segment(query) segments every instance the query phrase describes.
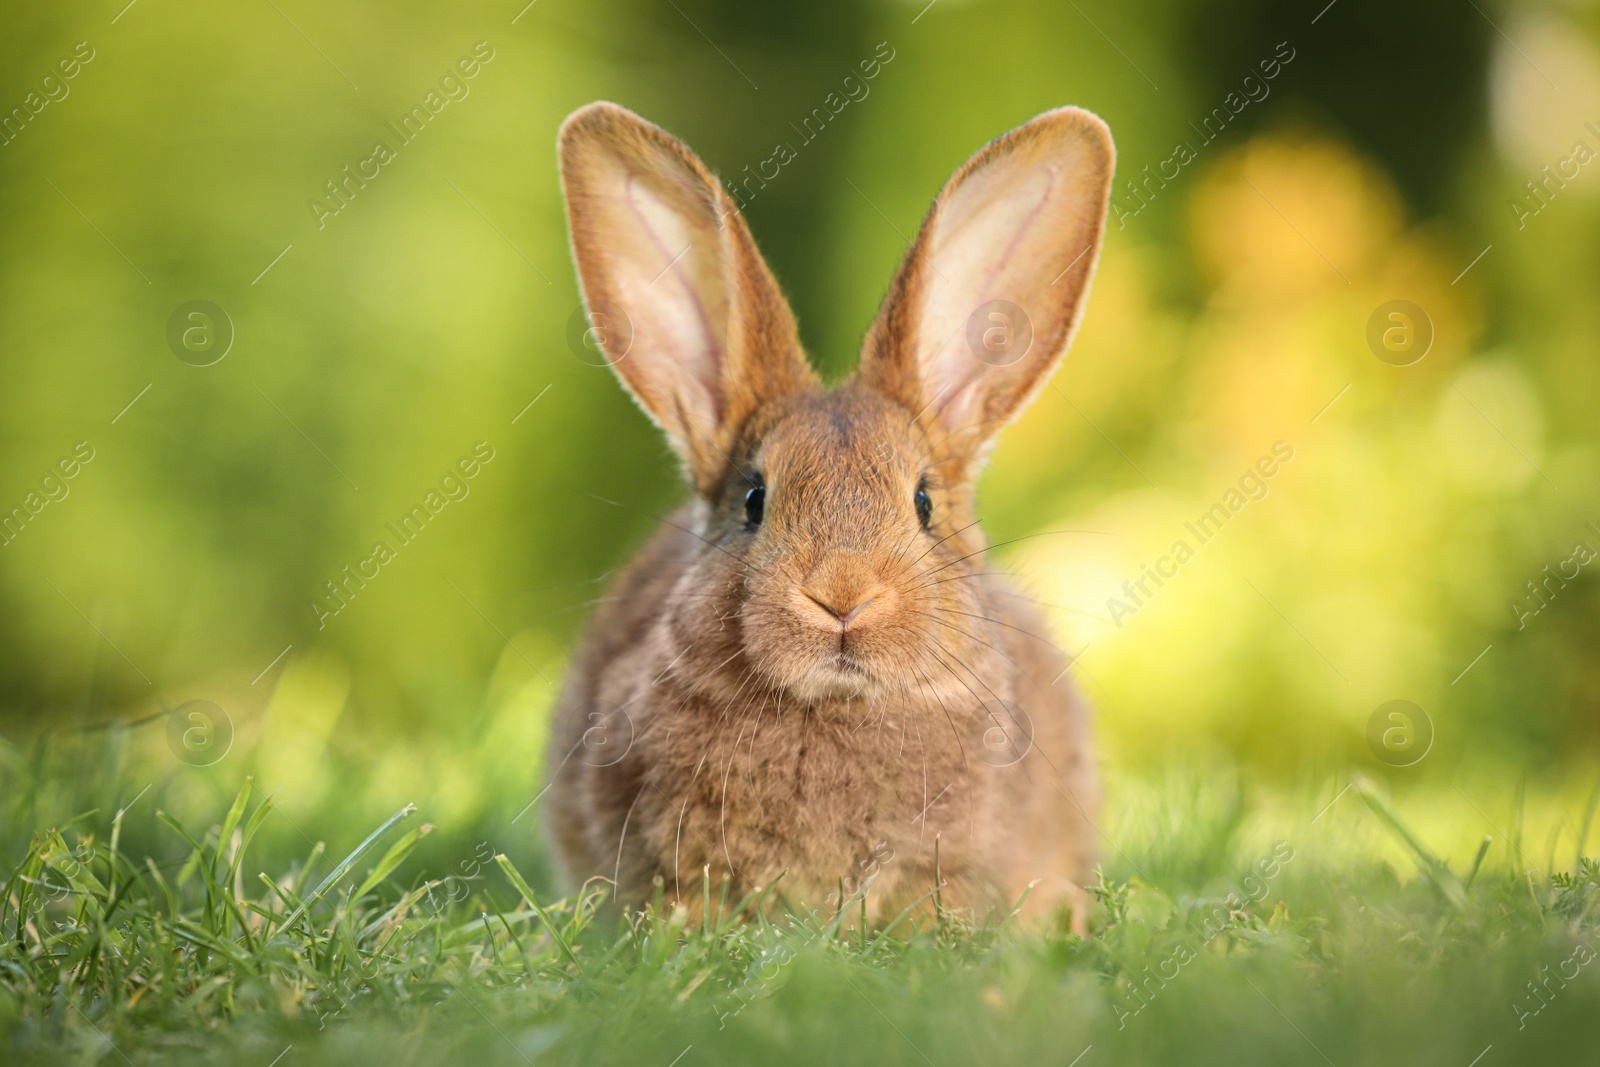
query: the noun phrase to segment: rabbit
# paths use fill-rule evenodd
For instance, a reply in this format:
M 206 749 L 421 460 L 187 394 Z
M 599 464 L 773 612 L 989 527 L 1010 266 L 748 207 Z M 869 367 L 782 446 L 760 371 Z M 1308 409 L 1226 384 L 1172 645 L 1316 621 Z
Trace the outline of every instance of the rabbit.
M 1115 157 L 1109 129 L 1095 114 L 1071 107 L 1048 111 L 985 146 L 957 171 L 934 202 L 866 336 L 857 371 L 831 389 L 810 369 L 790 310 L 732 198 L 687 146 L 623 107 L 600 101 L 577 110 L 560 127 L 558 154 L 571 246 L 595 341 L 640 408 L 665 431 L 693 493 L 603 596 L 555 708 L 547 757 L 546 831 L 568 880 L 604 879 L 621 905 L 637 910 L 655 899 L 699 916 L 712 894 L 753 908 L 848 908 L 873 927 L 896 915 L 949 909 L 1053 918 L 1082 934 L 1095 847 L 1098 786 L 1087 711 L 1039 614 L 990 563 L 975 515 L 975 480 L 1001 427 L 1022 411 L 1062 360 L 1083 313 L 1102 242 Z

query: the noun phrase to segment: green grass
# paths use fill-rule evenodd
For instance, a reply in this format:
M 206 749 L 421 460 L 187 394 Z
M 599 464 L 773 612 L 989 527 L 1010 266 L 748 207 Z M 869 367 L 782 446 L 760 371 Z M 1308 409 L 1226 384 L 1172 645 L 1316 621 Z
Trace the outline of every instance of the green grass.
M 1600 866 L 1590 857 L 1529 872 L 1519 839 L 1474 847 L 1452 864 L 1436 854 L 1378 787 L 1360 779 L 1332 805 L 1280 817 L 1301 798 L 1178 781 L 1129 797 L 1148 817 L 1124 820 L 1122 847 L 1110 847 L 1091 937 L 954 912 L 865 935 L 850 922 L 860 897 L 839 912 L 737 922 L 720 886 L 705 882 L 709 918 L 696 926 L 657 910 L 624 922 L 604 910 L 602 888 L 568 899 L 543 899 L 510 859 L 462 838 L 445 869 L 425 870 L 432 829 L 408 806 L 333 852 L 319 845 L 263 875 L 251 849 L 290 823 L 248 780 L 209 826 L 187 826 L 143 800 L 28 833 L 2 827 L 17 852 L 0 888 L 0 1060 L 8 1064 L 114 1063 L 343 1064 L 929 1064 L 1433 1064 L 1594 1062 L 1600 1000 Z M 1572 842 L 1581 853 L 1594 812 L 1593 795 Z M 0 810 L 18 818 L 17 787 Z

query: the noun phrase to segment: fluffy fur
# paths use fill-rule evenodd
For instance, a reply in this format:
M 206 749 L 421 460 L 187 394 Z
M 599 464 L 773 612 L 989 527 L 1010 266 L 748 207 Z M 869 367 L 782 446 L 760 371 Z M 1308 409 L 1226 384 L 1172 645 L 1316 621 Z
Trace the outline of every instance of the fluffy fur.
M 562 127 L 559 149 L 573 248 L 587 303 L 620 320 L 601 337 L 618 376 L 674 444 L 695 492 L 604 597 L 560 700 L 549 755 L 548 827 L 568 876 L 614 880 L 618 901 L 638 907 L 659 887 L 668 901 L 696 909 L 705 870 L 735 898 L 775 882 L 771 902 L 820 906 L 869 877 L 868 921 L 897 914 L 939 886 L 944 905 L 1010 908 L 1032 887 L 1024 910 L 1037 914 L 1069 906 L 1082 929 L 1084 884 L 1094 858 L 1096 779 L 1085 710 L 1035 610 L 987 563 L 971 483 L 997 430 L 1023 408 L 1063 357 L 1083 310 L 1103 231 L 1114 153 L 1104 123 L 1077 108 L 1048 112 L 985 147 L 957 172 L 934 203 L 868 335 L 857 375 L 826 391 L 806 364 L 792 315 L 727 193 L 692 153 L 669 135 L 616 105 L 600 103 L 578 110 Z M 969 343 L 968 318 L 998 298 L 1024 309 L 1032 344 L 983 359 Z M 765 485 L 762 521 L 747 522 L 746 495 Z M 933 505 L 925 528 L 917 510 L 919 488 Z

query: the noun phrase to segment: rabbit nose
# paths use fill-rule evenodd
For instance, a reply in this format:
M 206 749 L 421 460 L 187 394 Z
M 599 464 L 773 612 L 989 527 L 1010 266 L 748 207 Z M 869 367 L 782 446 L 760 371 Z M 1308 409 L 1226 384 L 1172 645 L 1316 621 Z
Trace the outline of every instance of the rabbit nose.
M 822 609 L 835 617 L 842 625 L 847 626 L 871 604 L 875 601 L 876 597 L 871 597 L 860 601 L 848 607 L 838 607 L 819 599 L 814 593 L 806 592 L 807 596 Z
M 874 604 L 879 602 L 887 591 L 876 572 L 866 560 L 853 554 L 833 553 L 817 565 L 802 583 L 799 591 L 810 604 L 830 616 L 830 621 L 846 628 L 856 621 Z

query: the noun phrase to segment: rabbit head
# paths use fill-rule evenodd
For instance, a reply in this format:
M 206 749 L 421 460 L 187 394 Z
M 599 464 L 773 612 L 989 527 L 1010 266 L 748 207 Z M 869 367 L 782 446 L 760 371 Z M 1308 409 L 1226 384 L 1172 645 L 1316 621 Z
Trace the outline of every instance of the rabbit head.
M 618 105 L 597 102 L 574 113 L 561 129 L 559 148 L 573 250 L 596 335 L 622 383 L 671 440 L 696 497 L 686 524 L 703 545 L 673 580 L 667 624 L 709 686 L 719 672 L 811 704 L 877 699 L 910 691 L 970 703 L 1001 642 L 991 636 L 998 612 L 979 593 L 984 541 L 975 521 L 973 481 L 999 429 L 1022 410 L 1063 358 L 1082 313 L 1103 237 L 1114 154 L 1108 129 L 1095 115 L 1072 107 L 1048 112 L 986 146 L 957 171 L 934 202 L 867 336 L 858 371 L 835 389 L 825 389 L 807 364 L 793 316 L 729 194 L 682 143 Z

